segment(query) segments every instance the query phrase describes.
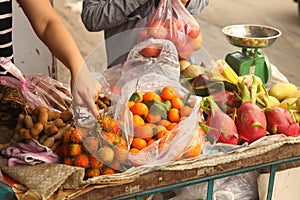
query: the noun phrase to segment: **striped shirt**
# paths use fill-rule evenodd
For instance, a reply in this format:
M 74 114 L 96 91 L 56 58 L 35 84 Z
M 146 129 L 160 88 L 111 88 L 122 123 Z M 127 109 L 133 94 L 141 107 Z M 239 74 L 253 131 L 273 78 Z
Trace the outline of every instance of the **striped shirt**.
M 12 1 L 10 0 L 0 0 L 0 57 L 5 57 L 11 59 L 12 59 L 13 55 L 12 36 Z

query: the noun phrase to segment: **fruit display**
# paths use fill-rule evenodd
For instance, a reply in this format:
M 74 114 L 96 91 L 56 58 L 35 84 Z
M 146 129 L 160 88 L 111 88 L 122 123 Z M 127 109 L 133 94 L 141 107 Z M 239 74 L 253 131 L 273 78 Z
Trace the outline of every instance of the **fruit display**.
M 235 86 L 233 91 L 223 86 L 224 90 L 216 91 L 212 91 L 204 95 L 201 103 L 201 107 L 205 114 L 205 122 L 201 123 L 202 128 L 205 130 L 208 140 L 213 143 L 217 142 L 231 144 L 242 144 L 245 142 L 251 143 L 265 136 L 276 134 L 283 134 L 287 136 L 291 136 L 296 137 L 300 135 L 299 120 L 297 116 L 299 112 L 299 91 L 295 85 L 291 83 L 286 83 L 280 82 L 266 89 L 259 77 L 253 75 L 237 76 L 225 61 L 221 60 L 217 62 L 217 69 L 219 70 L 221 77 L 219 80 L 229 82 Z M 193 83 L 202 75 L 194 78 L 189 82 Z M 206 85 L 209 81 L 202 80 L 201 84 Z M 208 74 L 205 79 L 210 79 L 212 74 Z M 197 88 L 192 83 L 192 87 Z

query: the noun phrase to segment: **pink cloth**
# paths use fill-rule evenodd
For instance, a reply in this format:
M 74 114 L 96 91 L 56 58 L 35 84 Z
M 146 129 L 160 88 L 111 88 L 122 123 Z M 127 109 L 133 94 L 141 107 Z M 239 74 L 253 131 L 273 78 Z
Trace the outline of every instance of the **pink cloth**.
M 52 150 L 45 146 L 40 145 L 36 140 L 26 140 L 23 142 L 19 142 L 13 145 L 2 150 L 2 155 L 8 158 L 8 166 L 14 166 L 20 164 L 24 164 L 33 165 L 41 163 L 59 163 L 59 158 L 56 154 L 52 152 Z

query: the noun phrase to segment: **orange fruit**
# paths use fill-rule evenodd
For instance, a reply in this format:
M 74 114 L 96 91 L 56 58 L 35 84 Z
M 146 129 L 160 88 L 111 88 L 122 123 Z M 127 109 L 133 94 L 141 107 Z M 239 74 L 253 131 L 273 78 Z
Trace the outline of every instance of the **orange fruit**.
M 133 124 L 136 126 L 141 126 L 145 125 L 145 122 L 143 118 L 139 115 L 133 115 Z
M 148 123 L 154 123 L 152 124 L 157 123 L 161 120 L 161 115 L 148 114 L 148 117 L 147 115 L 146 119 Z
M 170 131 L 171 130 L 178 124 L 176 123 L 171 123 L 165 128 Z
M 162 126 L 157 126 L 156 129 L 157 133 L 156 134 L 157 139 L 159 139 L 163 137 L 168 131 L 166 127 Z
M 174 98 L 170 100 L 171 104 L 171 108 L 177 108 L 179 110 L 184 106 L 184 102 L 180 99 L 177 97 L 175 98 Z
M 196 140 L 194 140 L 190 145 L 186 147 L 184 155 L 187 158 L 194 158 L 200 155 L 201 151 L 201 147 L 200 143 Z
M 149 110 L 147 106 L 143 103 L 136 103 L 130 108 L 132 109 L 130 109 L 134 116 L 135 115 L 139 115 L 145 117 L 148 115 Z
M 136 148 L 130 148 L 129 151 L 131 153 L 139 153 L 140 150 Z
M 129 109 L 131 109 L 135 103 L 134 101 L 128 101 L 128 105 Z
M 177 93 L 174 88 L 171 87 L 171 86 L 167 86 L 163 88 L 161 93 L 161 97 L 165 100 L 170 100 L 177 97 Z
M 193 109 L 191 106 L 186 105 L 181 108 L 181 112 L 180 112 L 182 117 L 187 117 L 192 113 Z
M 143 125 L 145 126 L 136 126 L 134 129 L 134 133 L 135 137 L 137 137 L 145 139 L 146 141 L 150 140 L 153 136 L 153 131 L 152 127 L 148 124 Z
M 169 120 L 163 119 L 157 123 L 159 124 L 157 125 L 166 127 L 170 124 L 172 123 L 169 121 Z
M 129 100 L 135 102 L 136 103 L 144 101 L 143 100 L 143 94 L 141 92 L 135 91 L 137 92 L 134 92 L 131 96 Z
M 141 150 L 147 146 L 147 141 L 145 139 L 136 137 L 136 138 L 133 139 L 131 146 L 133 148 L 137 148 L 135 149 Z
M 180 111 L 176 108 L 171 108 L 168 113 L 168 118 L 170 122 L 175 123 L 179 123 L 181 120 Z
M 151 91 L 147 91 L 149 92 L 144 93 L 143 97 L 143 101 L 151 101 L 156 100 L 161 101 L 161 99 L 160 95 L 159 95 L 156 93 Z
M 155 142 L 157 140 L 153 139 L 151 139 L 147 142 L 147 146 L 149 146 Z

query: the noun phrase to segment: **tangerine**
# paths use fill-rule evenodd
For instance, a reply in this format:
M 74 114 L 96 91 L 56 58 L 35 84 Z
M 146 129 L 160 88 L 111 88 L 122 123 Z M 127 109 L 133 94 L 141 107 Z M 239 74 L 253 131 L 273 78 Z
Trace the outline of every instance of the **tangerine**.
M 157 139 L 159 139 L 163 137 L 168 131 L 166 127 L 162 126 L 157 126 L 156 128 L 157 132 L 156 135 Z
M 129 99 L 128 104 L 128 108 L 131 109 L 135 103 L 134 101 L 130 101 Z
M 149 110 L 147 106 L 143 103 L 136 103 L 130 108 L 132 109 L 130 109 L 134 116 L 135 115 L 139 115 L 145 117 L 148 115 Z
M 137 137 L 133 139 L 131 146 L 133 148 L 137 148 L 135 149 L 141 150 L 147 146 L 147 142 L 146 140 L 142 138 Z
M 171 123 L 165 128 L 169 131 L 172 130 L 178 123 Z
M 130 148 L 129 151 L 131 153 L 139 153 L 140 150 L 136 148 Z
M 133 115 L 133 124 L 136 126 L 141 126 L 145 125 L 145 122 L 143 118 L 139 115 Z
M 171 108 L 177 108 L 179 111 L 184 105 L 184 103 L 180 98 L 176 97 L 177 98 L 174 98 L 170 100 L 171 104 Z
M 147 146 L 149 146 L 155 142 L 157 140 L 153 139 L 151 139 L 147 142 Z
M 163 119 L 157 123 L 159 124 L 157 125 L 166 127 L 170 124 L 172 123 L 170 121 L 166 119 Z
M 150 124 L 146 124 L 143 126 L 136 126 L 134 130 L 134 133 L 135 137 L 142 138 L 146 140 L 146 141 L 150 140 L 153 136 L 153 130 Z
M 152 124 L 157 123 L 161 120 L 161 115 L 149 114 L 146 118 L 147 122 L 150 123 L 154 123 Z
M 179 123 L 181 120 L 180 111 L 176 108 L 171 108 L 168 113 L 168 118 L 170 122 L 175 123 Z
M 191 106 L 186 105 L 182 107 L 181 112 L 181 116 L 183 117 L 187 117 L 192 113 L 193 109 Z
M 167 86 L 163 88 L 161 93 L 161 97 L 165 100 L 170 100 L 177 97 L 177 93 L 174 88 L 171 87 L 171 86 Z
M 194 158 L 199 156 L 201 152 L 201 146 L 199 142 L 195 140 L 196 141 L 191 143 L 194 143 L 188 146 L 187 147 L 185 152 L 184 155 L 187 158 Z
M 159 95 L 156 93 L 151 91 L 147 91 L 149 92 L 144 93 L 143 98 L 144 101 L 151 101 L 156 100 L 161 101 L 161 99 L 160 95 Z

